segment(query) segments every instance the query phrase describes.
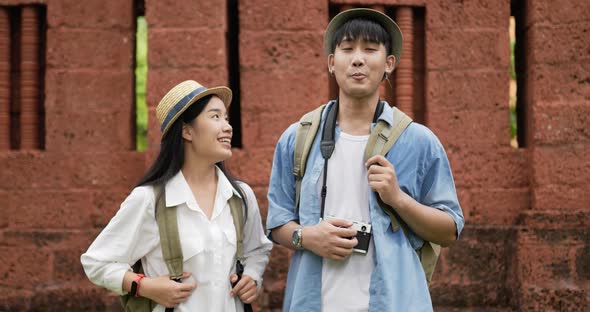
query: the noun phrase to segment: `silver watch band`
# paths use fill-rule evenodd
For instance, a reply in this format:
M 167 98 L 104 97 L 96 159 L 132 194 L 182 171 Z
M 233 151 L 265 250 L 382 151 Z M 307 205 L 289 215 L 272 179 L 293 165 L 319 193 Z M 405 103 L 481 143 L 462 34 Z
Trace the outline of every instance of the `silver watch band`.
M 300 250 L 304 249 L 303 248 L 302 244 L 303 240 L 302 233 L 302 226 L 301 226 L 294 230 L 294 237 L 296 237 L 293 242 L 294 244 L 295 249 Z

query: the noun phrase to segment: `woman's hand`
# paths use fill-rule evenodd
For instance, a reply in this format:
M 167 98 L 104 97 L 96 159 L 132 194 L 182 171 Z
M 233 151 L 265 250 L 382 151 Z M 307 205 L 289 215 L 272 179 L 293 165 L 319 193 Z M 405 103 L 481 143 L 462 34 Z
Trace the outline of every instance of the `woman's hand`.
M 258 294 L 256 281 L 247 275 L 243 275 L 240 280 L 230 293 L 232 297 L 237 294 L 241 301 L 247 304 L 253 303 L 257 298 Z M 230 275 L 230 281 L 233 285 L 238 279 L 238 276 L 235 274 Z
M 168 308 L 174 307 L 180 303 L 186 301 L 196 287 L 196 283 L 179 283 L 170 279 L 168 274 L 154 278 L 143 278 L 140 283 L 140 295 L 150 299 Z M 192 274 L 184 271 L 182 278 L 183 279 L 187 278 Z

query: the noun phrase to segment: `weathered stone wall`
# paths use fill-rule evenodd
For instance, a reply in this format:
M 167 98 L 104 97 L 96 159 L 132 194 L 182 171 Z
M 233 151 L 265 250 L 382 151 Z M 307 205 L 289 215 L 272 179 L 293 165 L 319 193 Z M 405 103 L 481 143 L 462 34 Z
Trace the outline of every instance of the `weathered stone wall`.
M 442 141 L 449 156 L 467 225 L 456 245 L 443 251 L 431 289 L 436 311 L 584 311 L 590 309 L 590 89 L 590 1 L 513 0 L 521 25 L 520 48 L 523 62 L 519 72 L 525 145 L 516 149 L 510 146 L 509 117 L 509 76 L 510 56 L 508 26 L 511 9 L 510 1 L 458 0 L 290 1 L 244 0 L 239 1 L 240 96 L 242 144 L 228 164 L 234 173 L 254 187 L 264 219 L 267 211 L 266 194 L 275 143 L 284 129 L 304 113 L 329 99 L 330 83 L 322 50 L 322 33 L 333 11 L 357 4 L 388 11 L 409 7 L 424 13 L 415 26 L 423 31 L 423 37 L 414 38 L 414 73 L 421 71 L 413 92 L 423 97 L 422 106 L 413 108 Z M 0 143 L 0 311 L 118 311 L 118 298 L 88 282 L 79 263 L 79 256 L 101 230 L 157 153 L 160 131 L 155 118 L 155 106 L 167 90 L 184 79 L 195 79 L 208 86 L 228 84 L 227 1 L 179 0 L 144 1 L 149 37 L 147 98 L 149 107 L 148 152 L 134 151 L 134 1 L 0 0 L 0 7 L 34 4 L 45 5 L 47 17 L 44 87 L 44 149 L 25 148 L 10 150 Z M 280 311 L 290 252 L 276 246 L 265 276 L 264 292 L 257 305 L 258 311 Z M 8 91 L 5 72 L 0 72 L 0 106 Z M 394 103 L 404 89 L 385 91 Z M 4 70 L 6 54 L 0 51 L 0 71 Z M 6 36 L 0 28 L 0 45 Z M 0 14 L 0 27 L 6 23 Z

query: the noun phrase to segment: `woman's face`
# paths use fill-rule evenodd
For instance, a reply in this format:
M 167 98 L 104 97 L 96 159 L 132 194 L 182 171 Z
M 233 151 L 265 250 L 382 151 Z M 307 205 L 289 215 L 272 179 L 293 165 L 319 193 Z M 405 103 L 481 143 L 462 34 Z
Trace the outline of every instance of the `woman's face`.
M 222 100 L 215 96 L 213 96 L 203 110 L 191 123 L 183 125 L 182 134 L 186 144 L 186 150 L 192 154 L 209 162 L 215 163 L 226 160 L 232 156 L 231 144 L 232 134 L 232 128 L 228 121 L 228 113 Z

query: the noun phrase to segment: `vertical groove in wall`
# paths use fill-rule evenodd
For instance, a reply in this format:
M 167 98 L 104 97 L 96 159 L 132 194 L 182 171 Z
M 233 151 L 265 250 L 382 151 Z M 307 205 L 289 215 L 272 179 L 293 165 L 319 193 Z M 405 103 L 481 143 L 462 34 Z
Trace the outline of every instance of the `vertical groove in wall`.
M 11 7 L 8 8 L 10 28 L 10 74 L 10 148 L 15 150 L 20 148 L 21 135 L 20 134 L 21 125 L 20 118 L 20 66 L 21 66 L 20 62 L 21 54 L 20 56 L 21 18 L 21 7 Z
M 37 6 L 38 18 L 38 50 L 36 54 L 38 62 L 38 74 L 37 78 L 38 84 L 38 96 L 37 100 L 38 106 L 38 130 L 37 132 L 39 137 L 38 144 L 38 148 L 42 150 L 45 149 L 45 104 L 45 79 L 46 57 L 46 37 L 47 29 L 46 6 Z
M 413 12 L 412 7 L 398 7 L 396 10 L 396 17 L 395 19 L 402 32 L 404 39 L 401 58 L 395 71 L 396 79 L 396 103 L 398 108 L 403 111 L 412 118 L 414 118 L 413 103 L 414 82 L 413 79 L 413 58 L 414 40 L 413 35 L 414 31 Z
M 425 115 L 426 117 L 425 92 L 426 88 L 425 83 L 425 15 L 424 8 L 413 8 L 414 16 L 413 22 L 414 27 L 412 36 L 413 38 L 413 51 L 411 51 L 413 56 L 413 83 L 414 87 L 413 92 L 413 106 L 414 120 L 422 124 L 426 124 Z
M 527 106 L 526 91 L 527 73 L 526 54 L 527 48 L 526 23 L 525 19 L 526 13 L 526 1 L 516 0 L 511 1 L 511 14 L 515 19 L 515 32 L 516 38 L 514 50 L 514 57 L 517 87 L 516 94 L 517 98 L 516 103 L 517 131 L 517 137 L 518 147 L 522 148 L 527 146 L 527 128 L 528 124 L 527 117 Z
M 226 4 L 227 18 L 227 30 L 226 37 L 228 74 L 229 86 L 233 93 L 232 103 L 229 109 L 229 119 L 233 129 L 232 147 L 242 148 L 241 104 L 240 101 L 241 97 L 240 86 L 240 65 L 239 42 L 239 34 L 240 30 L 239 25 L 239 7 L 238 0 L 227 0 Z
M 10 96 L 11 78 L 10 53 L 11 49 L 9 12 L 6 8 L 0 7 L 0 151 L 5 151 L 10 149 L 10 110 L 11 100 Z
M 20 44 L 21 48 L 20 71 L 20 112 L 21 136 L 20 149 L 37 149 L 40 147 L 39 118 L 40 114 L 39 91 L 39 60 L 38 55 L 40 46 L 39 33 L 40 28 L 39 21 L 39 12 L 33 7 L 27 6 L 22 8 L 21 19 L 21 40 Z

